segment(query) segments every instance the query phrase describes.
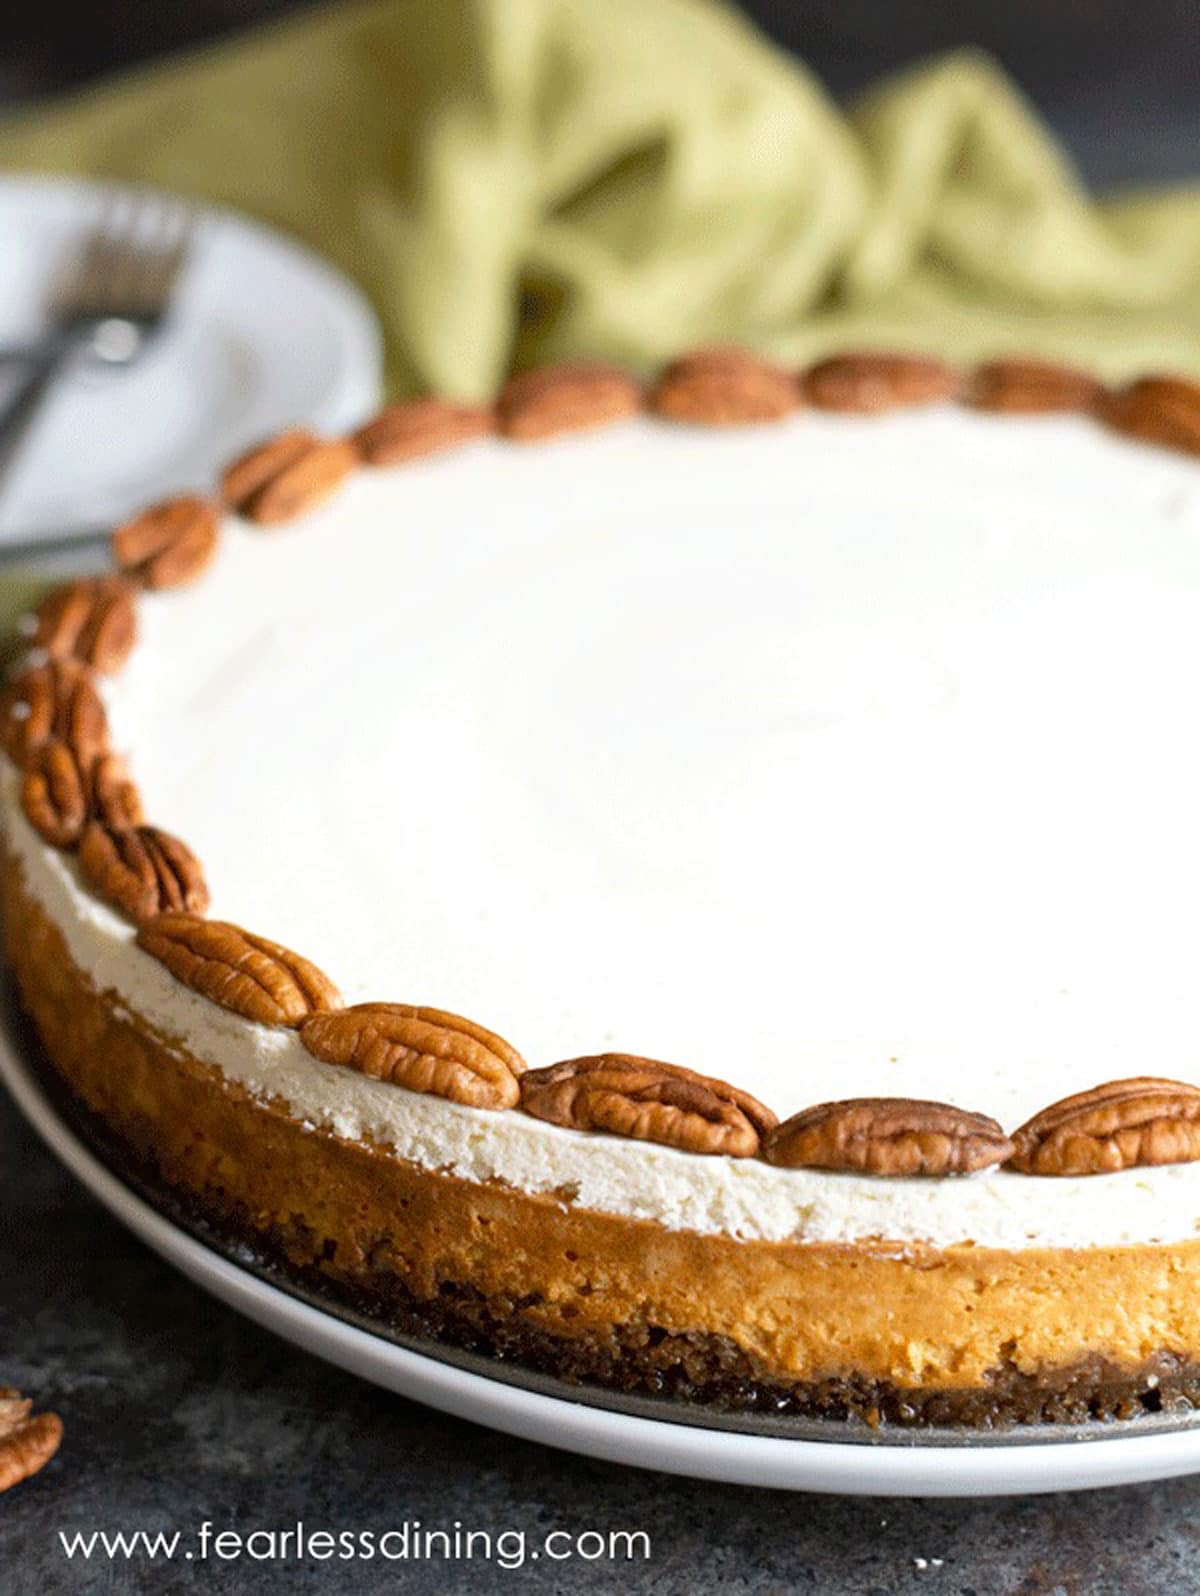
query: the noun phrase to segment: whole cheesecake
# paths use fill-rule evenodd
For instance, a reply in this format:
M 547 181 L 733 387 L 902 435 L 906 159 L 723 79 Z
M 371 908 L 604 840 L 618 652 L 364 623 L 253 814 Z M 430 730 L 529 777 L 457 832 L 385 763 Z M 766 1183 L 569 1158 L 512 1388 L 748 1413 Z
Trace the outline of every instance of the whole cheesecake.
M 1200 1087 L 1200 1002 L 1196 980 L 1200 791 L 1200 390 L 1163 378 L 1108 392 L 1081 374 L 1021 361 L 963 373 L 908 356 L 845 356 L 798 375 L 730 349 L 685 357 L 648 388 L 604 366 L 550 367 L 515 379 L 489 407 L 420 400 L 391 407 L 349 440 L 289 432 L 232 465 L 218 494 L 158 504 L 113 535 L 117 574 L 66 584 L 42 604 L 0 711 L 8 955 L 51 1060 L 124 1167 L 223 1234 L 390 1325 L 588 1382 L 745 1407 L 891 1422 L 986 1423 L 1132 1415 L 1200 1396 Z

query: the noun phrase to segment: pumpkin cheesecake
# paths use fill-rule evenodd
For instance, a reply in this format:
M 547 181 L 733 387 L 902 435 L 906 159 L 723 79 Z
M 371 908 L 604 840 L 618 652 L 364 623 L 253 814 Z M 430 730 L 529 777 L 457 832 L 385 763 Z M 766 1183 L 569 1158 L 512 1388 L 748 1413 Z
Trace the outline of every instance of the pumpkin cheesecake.
M 797 374 L 735 349 L 688 355 L 647 385 L 606 366 L 551 367 L 520 375 L 490 405 L 405 401 L 339 440 L 294 429 L 232 464 L 217 491 L 156 505 L 114 533 L 112 571 L 55 589 L 32 618 L 0 711 L 7 954 L 52 1063 L 125 1169 L 226 1236 L 388 1325 L 578 1380 L 730 1406 L 898 1423 L 1027 1423 L 1156 1412 L 1200 1397 L 1200 1017 L 1195 977 L 1200 767 L 1193 732 L 1200 666 L 1200 389 L 1163 377 L 1109 391 L 1087 375 L 1027 361 L 960 371 L 910 356 L 848 354 Z

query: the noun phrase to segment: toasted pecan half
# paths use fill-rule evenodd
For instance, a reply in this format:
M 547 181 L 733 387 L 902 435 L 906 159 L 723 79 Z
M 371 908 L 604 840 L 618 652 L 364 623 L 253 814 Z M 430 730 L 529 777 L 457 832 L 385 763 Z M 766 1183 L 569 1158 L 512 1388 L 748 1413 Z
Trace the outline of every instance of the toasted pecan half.
M 354 434 L 354 440 L 363 459 L 371 466 L 385 467 L 444 451 L 493 432 L 495 428 L 495 415 L 492 406 L 467 404 L 429 397 L 397 402 L 387 407 Z
M 20 1482 L 38 1473 L 59 1449 L 63 1431 L 62 1422 L 58 1415 L 50 1412 L 32 1415 L 32 1402 L 12 1387 L 0 1387 L 0 1492 L 4 1492 Z
M 125 663 L 136 639 L 135 585 L 124 577 L 110 576 L 78 579 L 57 587 L 41 602 L 36 613 L 35 644 L 53 658 L 74 658 L 102 672 L 113 674 Z
M 1191 454 L 1200 454 L 1200 384 L 1182 379 L 1165 377 L 1148 377 L 1105 396 L 1098 408 L 1099 417 L 1113 429 L 1133 438 Z
M 125 761 L 118 754 L 106 753 L 96 758 L 86 776 L 86 782 L 89 814 L 113 830 L 123 830 L 142 825 L 145 818 L 140 794 L 128 771 Z
M 805 394 L 812 404 L 821 409 L 868 414 L 957 398 L 962 388 L 962 377 L 953 367 L 937 359 L 887 352 L 865 352 L 841 354 L 814 365 L 803 378 Z
M 113 557 L 118 566 L 149 588 L 162 589 L 185 585 L 200 575 L 212 561 L 218 542 L 219 530 L 216 510 L 210 502 L 196 495 L 183 495 L 151 506 L 116 529 L 111 540 Z
M 328 1063 L 352 1067 L 369 1076 L 471 1106 L 498 1109 L 515 1106 L 519 1096 L 517 1079 L 526 1066 L 520 1054 L 499 1036 L 470 1021 L 446 1011 L 420 1006 L 380 1002 L 359 1004 L 334 1012 L 313 1014 L 300 1025 L 300 1040 L 314 1056 Z
M 578 1130 L 599 1131 L 659 1143 L 695 1153 L 750 1157 L 758 1152 L 761 1138 L 777 1123 L 775 1114 L 747 1093 L 717 1078 L 707 1077 L 683 1067 L 632 1055 L 604 1054 L 563 1061 L 549 1067 L 527 1072 L 520 1081 L 522 1106 L 529 1115 Z
M 1112 1081 L 1054 1103 L 1031 1118 L 1015 1132 L 1009 1167 L 1033 1175 L 1082 1176 L 1134 1168 L 1200 1160 L 1200 1088 L 1173 1080 L 1151 1077 L 1137 1077 Z
M 108 746 L 108 719 L 90 668 L 75 660 L 61 659 L 28 666 L 11 679 L 0 696 L 0 742 L 11 759 L 20 766 L 27 766 L 42 746 L 53 737 L 68 743 L 85 769 Z
M 510 439 L 526 442 L 540 441 L 565 432 L 598 428 L 637 413 L 644 405 L 641 385 L 629 374 L 605 363 L 580 361 L 546 365 L 518 373 L 509 379 L 496 400 L 496 418 L 499 431 Z
M 707 426 L 732 426 L 781 420 L 803 404 L 803 393 L 793 376 L 748 350 L 737 347 L 701 349 L 677 359 L 664 370 L 650 396 L 650 406 L 657 414 L 671 420 Z
M 89 767 L 83 764 L 69 743 L 53 736 L 38 749 L 23 773 L 21 792 L 22 807 L 27 819 L 43 839 L 54 847 L 69 849 L 77 847 L 89 818 L 97 818 L 113 829 L 126 829 L 143 823 L 141 798 L 120 757 L 109 752 L 96 757 Z
M 136 924 L 171 909 L 202 913 L 208 907 L 209 895 L 202 868 L 190 849 L 176 837 L 153 826 L 142 825 L 118 830 L 94 818 L 85 827 L 79 846 L 79 866 L 85 882 L 100 897 Z
M 70 849 L 78 844 L 90 812 L 88 780 L 71 746 L 60 738 L 50 738 L 34 753 L 23 775 L 21 789 L 22 808 L 31 825 L 46 842 L 57 848 Z
M 786 1119 L 764 1141 L 763 1156 L 778 1167 L 857 1171 L 886 1176 L 945 1175 L 968 1173 L 1000 1164 L 1012 1153 L 1012 1144 L 994 1119 L 944 1103 L 901 1098 L 882 1097 L 852 1099 L 815 1105 Z
M 1042 414 L 1092 411 L 1099 402 L 1104 392 L 1102 384 L 1087 372 L 1061 364 L 1028 358 L 1009 358 L 990 361 L 978 366 L 970 375 L 964 399 L 976 409 L 1013 414 Z
M 318 442 L 317 435 L 307 428 L 296 426 L 287 429 L 247 450 L 226 467 L 221 477 L 221 497 L 226 506 L 238 512 L 269 482 L 282 470 L 312 449 Z
M 347 438 L 318 439 L 298 428 L 291 433 L 270 441 L 237 462 L 226 473 L 226 494 L 241 493 L 233 502 L 239 514 L 259 525 L 277 525 L 304 515 L 328 500 L 340 488 L 360 462 L 355 442 Z M 239 492 L 252 483 L 249 491 Z
M 137 932 L 137 944 L 165 965 L 179 981 L 218 1004 L 262 1025 L 297 1027 L 309 1014 L 340 1007 L 341 999 L 336 987 L 314 964 L 285 947 L 226 922 L 206 920 L 190 913 L 167 912 L 142 922 Z

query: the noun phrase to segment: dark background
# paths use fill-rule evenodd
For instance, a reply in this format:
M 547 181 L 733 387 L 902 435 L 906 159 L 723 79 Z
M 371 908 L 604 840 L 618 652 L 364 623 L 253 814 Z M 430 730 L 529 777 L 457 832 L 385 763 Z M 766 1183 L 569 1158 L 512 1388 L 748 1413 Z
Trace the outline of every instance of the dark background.
M 574 1590 L 862 1593 L 930 1592 L 932 1596 L 1135 1596 L 1200 1592 L 1200 1479 L 1090 1494 L 973 1502 L 823 1499 L 716 1486 L 589 1463 L 451 1420 L 368 1386 L 290 1348 L 203 1296 L 124 1233 L 46 1154 L 0 1095 L 0 1380 L 23 1386 L 66 1416 L 64 1452 L 40 1477 L 0 1500 L 0 1590 L 7 1596 L 68 1592 L 306 1592 Z M 1200 2 L 1190 0 L 748 0 L 745 8 L 843 95 L 900 64 L 962 44 L 986 47 L 1010 69 L 1098 184 L 1200 176 Z M 204 1518 L 243 1530 L 287 1527 L 297 1519 L 335 1529 L 380 1526 L 406 1518 L 494 1531 L 647 1529 L 655 1547 L 650 1566 L 531 1564 L 521 1571 L 439 1566 L 66 1565 L 55 1545 L 60 1529 L 194 1529 Z M 26 103 L 125 66 L 296 8 L 278 0 L 94 0 L 0 3 L 0 107 Z
M 933 53 L 966 45 L 985 48 L 1004 63 L 1062 134 L 1093 181 L 1106 186 L 1156 177 L 1191 177 L 1200 167 L 1200 5 L 1196 0 L 742 0 L 743 8 L 779 41 L 811 64 L 837 94 L 850 94 L 883 72 Z M 0 105 L 13 105 L 203 40 L 303 9 L 297 0 L 8 0 L 0 6 Z

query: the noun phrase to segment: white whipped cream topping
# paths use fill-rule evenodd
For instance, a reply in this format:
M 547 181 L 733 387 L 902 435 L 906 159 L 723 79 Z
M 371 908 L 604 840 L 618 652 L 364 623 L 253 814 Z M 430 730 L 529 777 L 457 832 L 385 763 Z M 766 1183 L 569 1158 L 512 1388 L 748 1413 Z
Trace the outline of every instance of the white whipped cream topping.
M 142 602 L 142 642 L 108 700 L 153 819 L 186 838 L 204 861 L 218 914 L 294 946 L 324 966 L 348 996 L 430 1003 L 471 1015 L 515 1042 L 533 1065 L 613 1047 L 669 1059 L 736 1081 L 785 1114 L 821 1099 L 882 1092 L 947 1099 L 1014 1125 L 1054 1098 L 1116 1076 L 1151 1072 L 1200 1080 L 1200 1009 L 1193 974 L 1193 906 L 1200 903 L 1200 765 L 1190 729 L 1200 680 L 1200 473 L 1192 462 L 1112 439 L 1078 418 L 1018 421 L 939 410 L 871 420 L 815 416 L 722 436 L 641 422 L 528 449 L 489 443 L 391 473 L 362 474 L 331 507 L 279 532 L 229 526 L 216 566 L 196 586 Z M 584 1206 L 749 1237 L 1078 1245 L 1178 1239 L 1198 1231 L 1200 1165 L 1065 1181 L 1004 1174 L 908 1181 L 776 1170 L 459 1108 L 311 1060 L 291 1034 L 255 1027 L 188 993 L 131 944 L 127 926 L 79 890 L 71 861 L 43 847 L 18 815 L 11 825 L 31 883 L 86 971 L 200 1056 L 311 1124 L 374 1140 L 426 1166 L 574 1196 Z

